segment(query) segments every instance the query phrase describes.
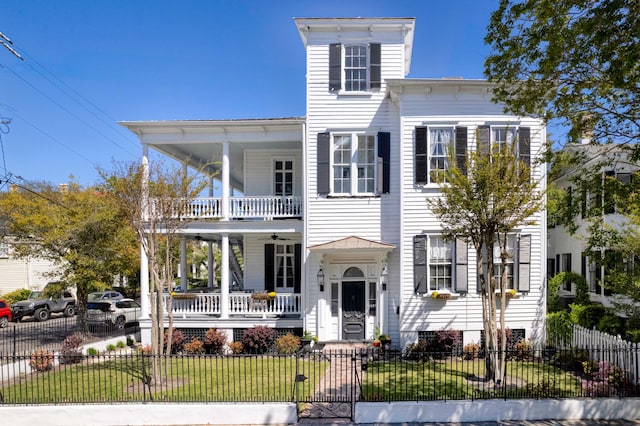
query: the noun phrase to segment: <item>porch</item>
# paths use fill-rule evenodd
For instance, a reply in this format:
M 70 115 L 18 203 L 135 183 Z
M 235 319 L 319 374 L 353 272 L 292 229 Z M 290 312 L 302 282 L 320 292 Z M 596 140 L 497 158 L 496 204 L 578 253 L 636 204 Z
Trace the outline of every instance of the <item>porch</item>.
M 240 197 L 227 197 L 227 202 L 221 197 L 201 197 L 186 201 L 179 212 L 174 213 L 175 217 L 186 219 L 204 219 L 255 220 L 259 219 L 266 220 L 293 218 L 301 218 L 303 213 L 303 196 L 242 196 Z
M 300 318 L 302 313 L 301 293 L 278 293 L 272 300 L 261 300 L 255 298 L 254 293 L 232 292 L 227 295 L 228 300 L 227 307 L 228 317 L 245 318 L 276 318 L 281 317 Z M 179 293 L 172 297 L 167 294 L 163 295 L 165 312 L 169 312 L 170 306 L 175 318 L 190 319 L 205 316 L 221 316 L 223 311 L 222 306 L 222 293 Z

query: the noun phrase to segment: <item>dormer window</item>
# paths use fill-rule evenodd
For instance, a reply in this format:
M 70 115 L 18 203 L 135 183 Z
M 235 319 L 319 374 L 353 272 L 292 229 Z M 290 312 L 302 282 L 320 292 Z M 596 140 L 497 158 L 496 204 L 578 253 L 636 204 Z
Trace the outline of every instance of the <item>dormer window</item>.
M 344 44 L 336 43 L 330 45 L 329 58 L 329 90 L 332 92 L 365 92 L 380 89 L 381 85 L 381 68 L 380 63 L 381 51 L 380 44 Z

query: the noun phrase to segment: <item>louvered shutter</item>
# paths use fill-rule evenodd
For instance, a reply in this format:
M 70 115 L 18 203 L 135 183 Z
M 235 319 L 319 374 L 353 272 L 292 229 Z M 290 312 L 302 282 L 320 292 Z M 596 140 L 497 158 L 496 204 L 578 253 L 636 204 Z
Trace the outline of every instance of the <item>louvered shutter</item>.
M 385 194 L 390 192 L 390 132 L 378 132 L 378 156 L 382 161 L 382 169 L 377 172 L 382 175 L 382 186 L 378 191 Z
M 489 156 L 491 147 L 490 145 L 491 141 L 490 126 L 478 126 L 478 151 L 481 155 L 485 156 Z
M 317 191 L 319 195 L 328 195 L 330 191 L 330 133 L 317 133 Z
M 415 132 L 415 182 L 418 184 L 426 184 L 428 181 L 427 174 L 428 176 L 428 152 L 427 131 L 427 127 L 416 127 Z
M 521 292 L 530 292 L 530 268 L 531 246 L 531 235 L 520 235 L 518 251 L 518 283 L 517 290 Z
M 467 143 L 467 127 L 456 127 L 455 132 L 455 153 L 457 166 L 463 173 L 465 175 L 467 174 L 466 165 Z
M 414 292 L 418 294 L 428 293 L 427 278 L 427 264 L 426 260 L 427 252 L 427 239 L 426 235 L 416 235 L 413 240 L 414 248 Z
M 370 46 L 370 89 L 381 89 L 381 45 L 378 43 L 371 43 Z
M 455 239 L 455 292 L 460 293 L 464 293 L 468 292 L 468 249 L 466 241 L 459 239 Z
M 342 48 L 340 43 L 335 43 L 329 45 L 329 92 L 341 91 L 342 56 Z
M 302 261 L 302 244 L 295 244 L 294 249 L 294 293 L 301 293 L 301 283 Z
M 265 244 L 264 249 L 264 268 L 265 290 L 266 292 L 274 291 L 275 287 L 274 279 L 275 279 L 275 244 Z

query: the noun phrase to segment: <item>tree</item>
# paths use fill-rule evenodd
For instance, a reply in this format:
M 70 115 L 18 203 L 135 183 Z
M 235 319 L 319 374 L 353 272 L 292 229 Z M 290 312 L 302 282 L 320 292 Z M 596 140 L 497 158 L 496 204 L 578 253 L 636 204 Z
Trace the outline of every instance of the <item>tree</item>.
M 144 164 L 136 163 L 115 163 L 113 172 L 101 170 L 100 174 L 103 180 L 103 189 L 114 196 L 119 201 L 119 210 L 134 230 L 138 240 L 148 259 L 150 277 L 149 290 L 151 310 L 151 351 L 153 355 L 171 354 L 173 326 L 172 304 L 173 270 L 176 259 L 174 247 L 179 241 L 177 234 L 184 226 L 184 219 L 188 212 L 189 203 L 206 187 L 206 181 L 196 175 L 188 175 L 185 170 L 159 163 Z M 162 383 L 164 379 L 159 357 L 152 357 L 152 379 L 154 383 Z M 165 316 L 164 294 L 168 294 L 168 326 L 165 340 L 164 320 Z
M 49 278 L 59 281 L 59 285 L 66 288 L 75 286 L 78 311 L 78 320 L 81 330 L 86 330 L 86 310 L 87 296 L 91 291 L 102 290 L 111 286 L 118 275 L 132 276 L 139 264 L 133 231 L 120 214 L 113 198 L 92 188 L 84 189 L 72 182 L 66 191 L 60 191 L 49 184 L 41 183 L 20 186 L 0 197 L 0 215 L 5 219 L 15 255 L 19 257 L 33 256 L 51 260 L 57 266 L 56 275 Z
M 485 73 L 489 80 L 498 84 L 493 93 L 495 100 L 506 105 L 507 110 L 519 115 L 539 116 L 549 120 L 555 119 L 571 128 L 570 137 L 575 140 L 586 135 L 599 142 L 637 142 L 640 133 L 640 3 L 636 0 L 559 0 L 525 1 L 501 0 L 498 9 L 492 13 L 485 41 L 493 50 L 485 62 Z
M 543 208 L 543 194 L 537 182 L 532 181 L 529 167 L 522 161 L 518 160 L 513 148 L 500 147 L 496 143 L 486 152 L 468 152 L 464 170 L 459 167 L 452 149 L 449 150 L 449 167 L 444 175 L 446 183 L 441 186 L 442 195 L 428 200 L 428 204 L 441 221 L 445 238 L 452 239 L 462 239 L 472 244 L 478 256 L 486 255 L 486 262 L 478 261 L 476 270 L 481 292 L 487 361 L 486 377 L 499 385 L 504 374 L 506 351 L 506 331 L 505 322 L 507 278 L 507 263 L 510 256 L 507 245 L 508 236 L 516 227 L 534 224 L 533 216 Z M 502 275 L 496 280 L 494 273 L 494 247 L 498 245 Z M 498 293 L 500 308 L 499 325 L 497 317 Z

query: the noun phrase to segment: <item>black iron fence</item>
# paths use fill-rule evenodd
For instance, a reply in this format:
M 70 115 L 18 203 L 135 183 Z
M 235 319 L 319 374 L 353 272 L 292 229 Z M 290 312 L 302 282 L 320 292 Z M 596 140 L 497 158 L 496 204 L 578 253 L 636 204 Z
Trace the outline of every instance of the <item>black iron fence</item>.
M 380 351 L 376 348 L 364 350 L 300 352 L 294 355 L 272 354 L 250 355 L 185 355 L 155 356 L 142 353 L 130 346 L 91 356 L 84 356 L 77 352 L 36 351 L 26 356 L 3 356 L 0 368 L 0 399 L 6 404 L 168 402 L 262 402 L 353 403 L 359 401 L 421 401 L 440 400 L 602 397 L 623 397 L 640 396 L 640 387 L 634 383 L 626 370 L 611 363 L 594 360 L 595 351 L 574 350 L 508 351 L 502 375 L 488 377 L 488 352 L 482 358 L 476 353 L 464 353 L 459 356 L 437 353 Z
M 67 337 L 76 333 L 82 332 L 85 342 L 111 337 L 134 333 L 139 330 L 137 323 L 127 324 L 125 328 L 114 324 L 88 328 L 83 332 L 78 323 L 78 317 L 61 317 L 42 322 L 32 321 L 24 321 L 17 323 L 10 323 L 6 328 L 0 328 L 0 363 L 6 362 L 6 357 L 27 356 L 37 350 L 58 351 Z

